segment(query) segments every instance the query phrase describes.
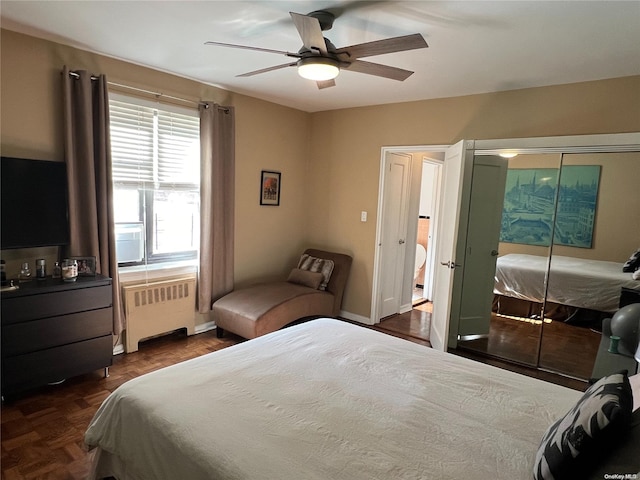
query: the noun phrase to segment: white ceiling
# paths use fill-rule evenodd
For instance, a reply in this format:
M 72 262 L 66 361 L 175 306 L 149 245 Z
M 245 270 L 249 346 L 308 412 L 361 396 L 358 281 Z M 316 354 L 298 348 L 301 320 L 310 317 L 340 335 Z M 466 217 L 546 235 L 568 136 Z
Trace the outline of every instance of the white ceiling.
M 349 107 L 447 97 L 626 76 L 640 74 L 640 1 L 330 1 L 23 1 L 1 0 L 1 27 L 81 48 L 310 112 Z M 300 78 L 293 67 L 238 79 L 238 74 L 289 62 L 289 58 L 275 54 L 203 45 L 208 40 L 295 52 L 301 47 L 301 41 L 289 15 L 290 11 L 305 14 L 318 9 L 332 9 L 339 14 L 332 29 L 324 33 L 337 48 L 395 36 L 422 33 L 430 48 L 370 57 L 365 60 L 415 71 L 404 83 L 349 71 L 342 71 L 335 87 L 319 90 L 314 82 Z

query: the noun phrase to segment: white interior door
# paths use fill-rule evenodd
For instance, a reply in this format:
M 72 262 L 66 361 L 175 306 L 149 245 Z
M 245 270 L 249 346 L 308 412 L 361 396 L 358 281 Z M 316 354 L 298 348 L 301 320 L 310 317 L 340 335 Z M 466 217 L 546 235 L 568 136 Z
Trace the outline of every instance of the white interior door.
M 399 313 L 401 302 L 405 258 L 409 187 L 411 156 L 404 154 L 392 152 L 386 152 L 384 167 L 385 168 L 383 194 L 384 202 L 382 208 L 382 231 L 379 245 L 381 265 L 379 293 L 380 297 L 378 319 Z
M 442 203 L 438 223 L 438 235 L 436 247 L 432 322 L 430 330 L 430 340 L 432 347 L 445 352 L 449 346 L 450 314 L 452 309 L 454 278 L 457 269 L 456 256 L 456 251 L 459 241 L 459 230 L 466 234 L 466 225 L 459 226 L 463 192 L 463 180 L 467 162 L 471 164 L 473 151 L 470 147 L 467 151 L 467 142 L 463 140 L 446 150 L 443 166 Z M 462 243 L 465 243 L 463 234 Z
M 452 313 L 459 318 L 458 333 L 461 337 L 488 334 L 490 326 L 495 270 L 498 250 L 504 194 L 508 164 L 507 159 L 497 156 L 475 156 L 473 166 L 466 243 L 459 314 Z

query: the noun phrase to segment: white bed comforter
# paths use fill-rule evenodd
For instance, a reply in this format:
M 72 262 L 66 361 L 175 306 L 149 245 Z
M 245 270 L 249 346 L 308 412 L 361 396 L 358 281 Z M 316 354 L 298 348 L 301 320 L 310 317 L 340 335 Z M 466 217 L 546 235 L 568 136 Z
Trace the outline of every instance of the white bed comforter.
M 131 380 L 116 390 L 100 407 L 84 436 L 88 447 L 99 447 L 97 470 L 104 475 L 115 463 L 121 479 L 203 480 L 222 479 L 316 480 L 431 479 L 531 479 L 535 453 L 545 429 L 578 399 L 581 393 L 442 352 L 337 320 L 320 319 L 283 330 Z
M 622 287 L 640 290 L 640 281 L 634 280 L 631 273 L 622 272 L 622 263 L 582 259 L 552 255 L 547 300 L 554 303 L 606 312 L 617 312 Z M 541 303 L 545 292 L 545 273 L 547 269 L 547 257 L 522 254 L 508 254 L 497 259 L 494 293 L 523 300 Z

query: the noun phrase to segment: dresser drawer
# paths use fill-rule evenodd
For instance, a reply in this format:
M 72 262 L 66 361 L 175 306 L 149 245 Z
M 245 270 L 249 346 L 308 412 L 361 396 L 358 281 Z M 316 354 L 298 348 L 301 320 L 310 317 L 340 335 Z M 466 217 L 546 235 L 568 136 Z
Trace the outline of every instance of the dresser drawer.
M 112 306 L 112 285 L 104 285 L 90 288 L 84 288 L 16 297 L 3 298 L 1 303 L 2 323 L 4 325 L 80 312 L 108 307 Z
M 112 335 L 101 337 L 85 341 L 7 358 L 3 358 L 2 367 L 2 394 L 5 395 L 54 382 L 103 368 L 112 365 Z
M 112 307 L 54 317 L 6 325 L 2 326 L 2 357 L 8 357 L 103 336 L 111 334 L 112 328 Z

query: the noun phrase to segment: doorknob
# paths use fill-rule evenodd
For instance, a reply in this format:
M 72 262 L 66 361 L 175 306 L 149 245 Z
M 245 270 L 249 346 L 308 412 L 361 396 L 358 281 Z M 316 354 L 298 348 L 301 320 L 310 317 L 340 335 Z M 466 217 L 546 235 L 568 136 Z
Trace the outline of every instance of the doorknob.
M 401 239 L 400 239 L 398 243 L 401 245 L 405 243 L 405 240 Z
M 439 263 L 443 266 L 449 267 L 451 269 L 455 269 L 456 267 L 460 267 L 463 265 L 455 263 L 455 261 L 448 261 L 446 262 L 441 262 Z
M 492 250 L 491 252 L 491 256 L 496 256 L 500 253 L 496 250 Z

